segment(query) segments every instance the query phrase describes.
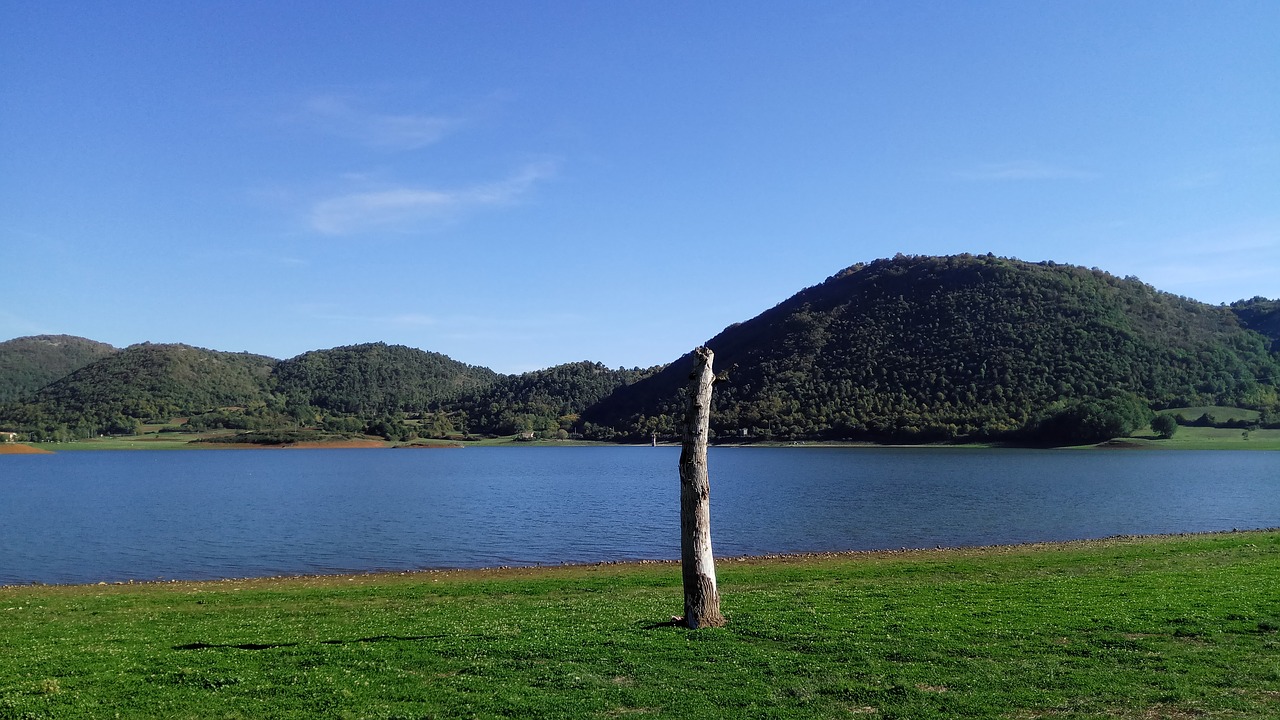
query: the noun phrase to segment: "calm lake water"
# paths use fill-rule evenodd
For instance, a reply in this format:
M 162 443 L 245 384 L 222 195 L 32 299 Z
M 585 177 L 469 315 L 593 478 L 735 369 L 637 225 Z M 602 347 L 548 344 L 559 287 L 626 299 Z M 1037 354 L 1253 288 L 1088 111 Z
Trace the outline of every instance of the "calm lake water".
M 0 456 L 0 584 L 206 578 L 679 558 L 678 448 L 589 447 L 585 448 L 468 448 L 456 450 L 263 450 L 164 452 L 68 452 L 50 456 Z M 817 449 L 713 448 L 710 455 L 713 541 L 717 555 L 995 544 L 1102 537 L 1116 535 L 1280 527 L 1280 452 L 1041 451 L 949 449 Z

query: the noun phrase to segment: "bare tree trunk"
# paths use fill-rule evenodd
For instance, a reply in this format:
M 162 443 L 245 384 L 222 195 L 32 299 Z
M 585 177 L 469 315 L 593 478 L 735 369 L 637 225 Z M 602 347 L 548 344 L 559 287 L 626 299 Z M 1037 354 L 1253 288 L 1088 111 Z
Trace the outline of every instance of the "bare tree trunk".
M 707 447 L 712 388 L 715 378 L 712 370 L 713 352 L 705 346 L 695 350 L 695 369 L 691 375 L 681 457 L 679 467 L 681 486 L 681 536 L 683 585 L 685 602 L 683 624 L 692 629 L 721 626 L 726 622 L 720 610 L 720 600 L 717 588 L 710 532 L 709 485 Z

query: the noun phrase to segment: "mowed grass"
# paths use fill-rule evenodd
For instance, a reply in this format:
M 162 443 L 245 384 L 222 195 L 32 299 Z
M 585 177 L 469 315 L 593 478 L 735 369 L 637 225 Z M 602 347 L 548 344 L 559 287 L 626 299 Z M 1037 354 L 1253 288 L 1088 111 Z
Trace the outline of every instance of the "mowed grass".
M 1156 449 L 1187 450 L 1280 450 L 1280 429 L 1264 429 L 1245 431 L 1241 429 L 1179 426 L 1174 436 L 1169 439 L 1158 439 L 1152 430 L 1146 429 L 1134 434 L 1134 439 L 1142 441 L 1144 446 Z
M 1180 415 L 1190 421 L 1196 420 L 1205 414 L 1209 414 L 1218 422 L 1228 422 L 1239 420 L 1250 422 L 1258 420 L 1260 416 L 1260 411 L 1227 406 L 1197 406 L 1195 407 L 1178 407 L 1157 411 L 1162 414 Z
M 203 434 L 153 433 L 129 436 L 114 436 L 90 438 L 58 443 L 28 443 L 32 446 L 56 452 L 87 450 L 163 450 L 196 449 L 210 446 L 189 444 L 192 439 L 232 434 L 226 431 L 217 431 Z
M 1115 540 L 1047 546 L 718 562 L 726 628 L 690 631 L 668 623 L 682 605 L 678 565 L 657 564 L 134 585 L 0 588 L 0 718 L 380 718 L 487 717 L 1280 718 L 1280 531 Z

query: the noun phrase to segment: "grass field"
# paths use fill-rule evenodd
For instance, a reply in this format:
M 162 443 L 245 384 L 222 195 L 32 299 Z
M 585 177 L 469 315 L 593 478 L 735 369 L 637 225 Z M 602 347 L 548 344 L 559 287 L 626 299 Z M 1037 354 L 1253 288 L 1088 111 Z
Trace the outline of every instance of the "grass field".
M 1194 421 L 1206 413 L 1212 416 L 1219 422 L 1228 422 L 1239 420 L 1250 422 L 1258 420 L 1260 415 L 1260 411 L 1226 406 L 1198 406 L 1196 407 L 1177 407 L 1159 411 L 1162 414 L 1180 415 L 1190 421 Z
M 1248 431 L 1247 436 L 1242 429 L 1220 428 L 1208 428 L 1179 426 L 1173 438 L 1165 440 L 1157 438 L 1149 429 L 1135 433 L 1134 438 L 1141 441 L 1148 447 L 1182 450 L 1280 450 L 1280 429 L 1264 429 Z
M 160 584 L 0 588 L 0 718 L 62 718 L 795 717 L 947 718 L 1280 718 L 1280 530 L 1203 536 L 1114 540 L 1046 546 L 751 560 L 720 560 L 720 581 L 728 627 L 691 632 L 668 623 L 681 606 L 678 565 L 654 564 Z
M 32 446 L 56 452 L 86 450 L 162 450 L 189 449 L 194 446 L 188 445 L 191 436 L 163 434 L 165 435 L 152 435 L 96 438 L 60 443 L 31 443 Z

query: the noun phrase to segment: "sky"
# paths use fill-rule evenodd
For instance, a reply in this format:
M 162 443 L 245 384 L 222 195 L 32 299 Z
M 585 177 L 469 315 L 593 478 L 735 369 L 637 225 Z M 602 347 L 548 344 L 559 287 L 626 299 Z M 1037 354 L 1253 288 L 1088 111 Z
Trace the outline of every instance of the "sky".
M 110 343 L 172 342 L 286 358 L 311 350 L 375 341 L 407 345 L 511 374 L 585 359 L 625 368 L 664 363 L 851 265 L 894 255 L 986 254 L 1096 267 L 1211 304 L 1280 293 L 1280 5 L 1276 2 L 803 0 L 796 2 L 561 1 L 148 1 L 0 2 L 0 338 L 68 333 Z

